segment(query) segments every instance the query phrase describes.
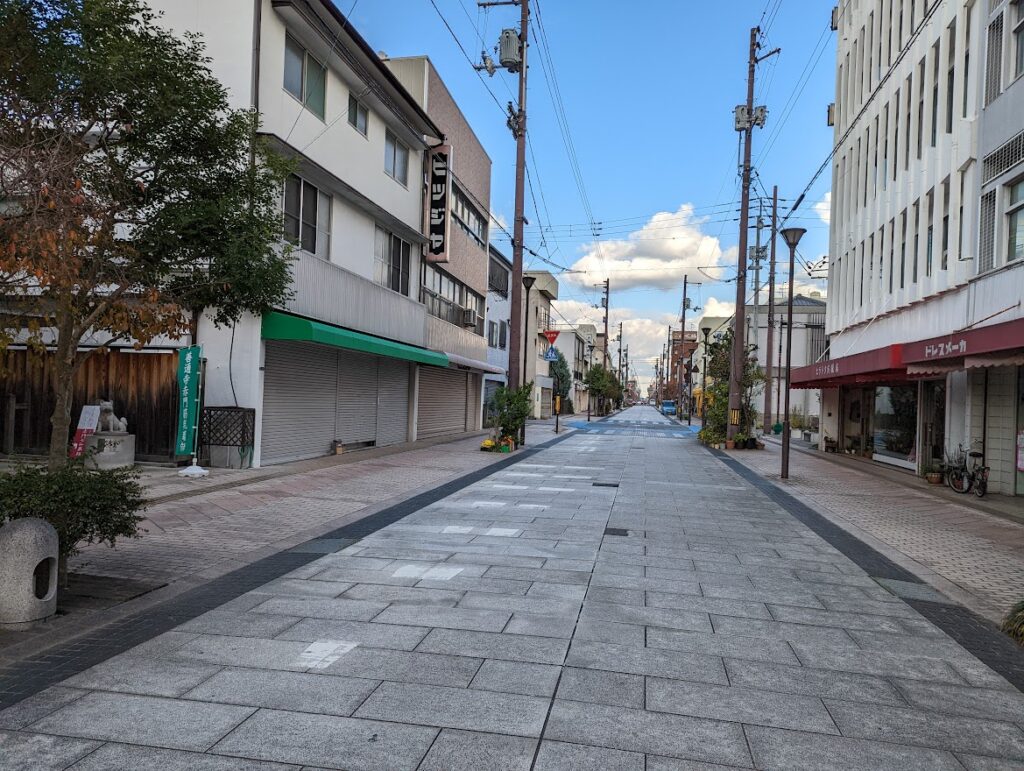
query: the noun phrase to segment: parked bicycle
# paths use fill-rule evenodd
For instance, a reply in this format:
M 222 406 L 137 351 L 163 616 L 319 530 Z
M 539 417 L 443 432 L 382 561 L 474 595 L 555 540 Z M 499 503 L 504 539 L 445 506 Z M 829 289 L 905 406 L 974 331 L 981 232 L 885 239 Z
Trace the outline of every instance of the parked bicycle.
M 986 494 L 990 468 L 983 464 L 984 453 L 979 450 L 973 450 L 967 451 L 961 443 L 958 447 L 956 455 L 951 459 L 947 459 L 945 466 L 946 482 L 951 489 L 960 494 L 967 494 L 973 490 L 978 497 L 982 497 Z

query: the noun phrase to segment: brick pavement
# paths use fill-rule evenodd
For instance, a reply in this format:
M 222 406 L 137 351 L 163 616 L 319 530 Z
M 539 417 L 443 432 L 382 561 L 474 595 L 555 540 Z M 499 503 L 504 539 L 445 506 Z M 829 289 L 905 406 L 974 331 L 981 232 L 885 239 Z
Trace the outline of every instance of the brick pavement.
M 1012 604 L 1024 598 L 1024 526 L 949 500 L 921 489 L 904 486 L 873 474 L 870 465 L 863 468 L 842 465 L 802 452 L 791 453 L 790 480 L 783 482 L 779 477 L 781 447 L 769 441 L 764 452 L 732 452 L 729 456 L 775 483 L 832 520 L 891 549 L 891 556 L 902 557 L 921 577 L 935 582 L 937 587 L 993 621 L 999 619 Z
M 628 424 L 622 433 L 578 434 L 372 532 L 353 545 L 307 562 L 289 573 L 0 713 L 0 769 L 42 768 L 365 769 L 834 769 L 1010 769 L 1024 765 L 1024 695 L 871 576 L 763 489 L 688 439 L 637 436 Z

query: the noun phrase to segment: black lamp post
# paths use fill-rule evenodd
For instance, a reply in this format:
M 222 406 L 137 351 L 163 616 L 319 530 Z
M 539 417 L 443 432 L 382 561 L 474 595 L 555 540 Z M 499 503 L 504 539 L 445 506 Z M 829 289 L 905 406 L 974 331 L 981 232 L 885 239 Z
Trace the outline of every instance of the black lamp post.
M 701 328 L 704 341 L 703 356 L 702 385 L 702 400 L 701 411 L 702 429 L 706 419 L 707 397 L 706 391 L 707 371 L 708 366 L 707 362 L 709 339 L 711 328 L 709 325 Z
M 788 479 L 789 471 L 790 443 L 791 426 L 790 415 L 790 378 L 792 343 L 793 307 L 795 256 L 799 241 L 806 232 L 804 228 L 786 228 L 780 232 L 790 250 L 786 331 L 786 362 L 783 434 L 782 438 L 781 479 Z

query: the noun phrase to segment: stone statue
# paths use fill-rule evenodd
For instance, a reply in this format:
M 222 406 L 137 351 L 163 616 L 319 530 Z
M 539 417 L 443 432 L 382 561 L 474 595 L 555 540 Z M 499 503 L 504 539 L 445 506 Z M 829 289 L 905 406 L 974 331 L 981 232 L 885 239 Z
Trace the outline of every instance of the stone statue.
M 123 418 L 118 418 L 114 413 L 112 401 L 108 401 L 100 400 L 99 404 L 100 408 L 100 415 L 98 432 L 103 433 L 105 432 L 126 433 L 128 429 L 127 419 Z

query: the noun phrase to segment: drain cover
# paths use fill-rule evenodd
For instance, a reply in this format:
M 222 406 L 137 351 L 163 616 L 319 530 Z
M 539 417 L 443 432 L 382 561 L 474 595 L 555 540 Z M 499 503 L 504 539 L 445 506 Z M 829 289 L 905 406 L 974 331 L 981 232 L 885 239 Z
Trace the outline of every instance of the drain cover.
M 614 482 L 592 482 L 593 486 L 598 487 L 605 487 L 618 488 L 620 483 Z
M 606 536 L 620 536 L 624 537 L 629 535 L 628 529 L 620 528 L 606 527 L 604 534 Z

